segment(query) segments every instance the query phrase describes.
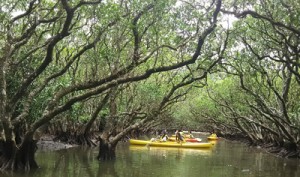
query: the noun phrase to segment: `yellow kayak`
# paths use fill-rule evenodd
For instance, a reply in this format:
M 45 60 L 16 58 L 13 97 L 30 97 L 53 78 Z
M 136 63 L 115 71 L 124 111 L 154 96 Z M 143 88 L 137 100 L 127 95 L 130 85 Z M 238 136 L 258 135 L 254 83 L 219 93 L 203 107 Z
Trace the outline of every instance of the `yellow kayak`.
M 209 141 L 210 140 L 217 140 L 218 138 L 216 134 L 213 134 L 207 137 Z
M 151 146 L 168 147 L 174 147 L 191 148 L 210 148 L 214 145 L 210 143 L 209 142 L 205 143 L 204 142 L 198 143 L 191 143 L 185 142 L 187 143 L 167 142 L 155 142 L 143 140 L 129 139 L 130 144 L 135 145 L 147 145 Z

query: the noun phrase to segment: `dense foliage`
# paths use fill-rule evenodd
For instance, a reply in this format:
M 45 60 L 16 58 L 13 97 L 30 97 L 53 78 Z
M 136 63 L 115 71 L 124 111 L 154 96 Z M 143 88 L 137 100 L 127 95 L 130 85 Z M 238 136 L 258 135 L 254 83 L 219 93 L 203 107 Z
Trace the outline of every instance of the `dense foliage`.
M 266 143 L 271 147 L 279 147 L 271 150 L 284 156 L 299 157 L 300 132 L 299 125 L 299 103 L 296 102 L 299 98 L 299 58 L 299 21 L 295 20 L 300 15 L 299 6 L 299 2 L 291 1 L 252 1 L 245 4 L 243 2 L 235 1 L 228 6 L 234 9 L 226 8 L 220 10 L 225 14 L 231 15 L 236 18 L 232 27 L 230 28 L 231 32 L 229 43 L 223 59 L 219 66 L 219 72 L 215 74 L 210 75 L 208 84 L 206 88 L 200 91 L 201 97 L 201 101 L 197 101 L 198 98 L 194 99 L 198 104 L 192 108 L 196 122 L 199 121 L 206 125 L 205 127 L 211 131 L 215 131 L 222 135 L 230 137 L 242 137 L 255 145 L 265 145 Z

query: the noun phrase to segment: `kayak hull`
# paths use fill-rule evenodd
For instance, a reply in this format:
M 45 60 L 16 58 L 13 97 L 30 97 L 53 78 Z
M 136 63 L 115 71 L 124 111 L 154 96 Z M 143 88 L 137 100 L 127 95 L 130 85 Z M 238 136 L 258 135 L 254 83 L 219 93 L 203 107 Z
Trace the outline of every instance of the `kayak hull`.
M 186 142 L 201 142 L 202 140 L 198 138 L 192 138 L 188 139 L 185 139 Z
M 217 140 L 218 138 L 219 137 L 210 136 L 206 138 L 209 140 Z
M 129 139 L 130 144 L 135 145 L 147 145 L 151 146 L 166 147 L 171 147 L 188 148 L 211 148 L 213 146 L 212 144 L 208 142 L 209 143 L 187 143 L 167 142 L 154 142 L 143 140 Z
M 184 141 L 189 142 L 201 142 L 201 139 L 197 138 L 185 138 Z M 171 137 L 167 140 L 172 141 L 176 141 L 176 138 L 175 137 Z

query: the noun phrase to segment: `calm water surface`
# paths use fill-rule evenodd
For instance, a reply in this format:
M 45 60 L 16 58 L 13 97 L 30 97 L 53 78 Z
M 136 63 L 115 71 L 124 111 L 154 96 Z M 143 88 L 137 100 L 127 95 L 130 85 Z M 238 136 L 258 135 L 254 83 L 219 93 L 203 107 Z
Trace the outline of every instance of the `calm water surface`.
M 25 174 L 0 174 L 0 177 L 51 177 L 200 177 L 291 177 L 300 177 L 300 161 L 296 159 L 285 159 L 276 157 L 270 154 L 265 153 L 258 149 L 250 148 L 242 144 L 236 142 L 232 142 L 221 139 L 214 146 L 211 150 L 191 149 L 165 148 L 138 146 L 129 146 L 128 143 L 119 143 L 117 150 L 117 159 L 113 162 L 100 162 L 95 158 L 98 153 L 98 149 L 92 149 L 74 148 L 66 150 L 54 151 L 47 152 L 43 151 L 39 151 L 36 155 L 36 159 L 41 168 L 35 171 Z

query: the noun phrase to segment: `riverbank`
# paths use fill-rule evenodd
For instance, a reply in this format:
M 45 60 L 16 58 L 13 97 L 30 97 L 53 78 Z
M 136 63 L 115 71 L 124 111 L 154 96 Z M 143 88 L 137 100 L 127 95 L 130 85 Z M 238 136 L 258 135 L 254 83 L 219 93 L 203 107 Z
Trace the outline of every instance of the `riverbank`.
M 41 137 L 39 141 L 37 142 L 37 146 L 39 150 L 46 151 L 50 151 L 48 150 L 52 151 L 55 150 L 66 149 L 74 147 L 76 147 L 79 145 L 65 143 L 65 142 L 56 141 L 52 140 L 54 139 L 54 136 L 48 135 L 44 135 L 46 136 Z
M 266 152 L 267 153 L 269 153 L 279 157 L 288 158 L 295 158 L 300 159 L 300 149 L 292 145 L 288 144 L 280 145 L 272 143 L 262 142 L 258 142 L 255 144 L 252 143 L 247 137 L 239 136 L 228 135 L 224 136 L 224 134 L 222 137 L 228 140 L 232 141 L 236 141 L 247 145 L 254 148 L 260 149 Z

